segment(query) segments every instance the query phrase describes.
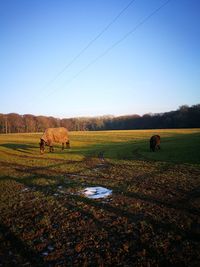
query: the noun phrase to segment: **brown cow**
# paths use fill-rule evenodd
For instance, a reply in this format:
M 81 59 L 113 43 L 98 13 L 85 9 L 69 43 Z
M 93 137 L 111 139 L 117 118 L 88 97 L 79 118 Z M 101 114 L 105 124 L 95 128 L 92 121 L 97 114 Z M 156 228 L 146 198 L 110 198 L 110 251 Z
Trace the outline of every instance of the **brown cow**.
M 66 148 L 70 148 L 70 144 L 69 140 L 68 131 L 67 129 L 63 127 L 58 127 L 60 128 L 47 128 L 41 138 L 40 141 L 39 146 L 40 144 L 40 153 L 43 154 L 45 149 L 45 145 L 49 146 L 50 148 L 50 152 L 53 152 L 53 144 L 56 143 L 62 143 L 62 151 L 64 148 L 64 144 L 66 144 Z
M 161 139 L 159 135 L 153 135 L 150 139 L 150 151 L 156 152 L 155 151 L 156 149 L 160 149 L 160 139 Z

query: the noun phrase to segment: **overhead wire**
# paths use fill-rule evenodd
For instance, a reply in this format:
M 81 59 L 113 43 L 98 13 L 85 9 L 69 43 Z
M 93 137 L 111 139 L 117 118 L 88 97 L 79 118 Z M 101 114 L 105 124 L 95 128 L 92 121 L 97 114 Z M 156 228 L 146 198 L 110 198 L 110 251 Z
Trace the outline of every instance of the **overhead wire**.
M 80 50 L 77 55 L 74 56 L 71 61 L 60 70 L 54 77 L 41 88 L 40 92 L 44 91 L 45 89 L 46 88 L 56 81 L 66 70 L 70 68 L 70 66 L 80 58 L 88 48 L 92 46 L 93 42 L 94 43 L 108 30 L 120 17 L 136 0 L 132 0 L 128 2 L 128 3 L 112 20 L 97 34 L 94 38 L 87 43 L 87 45 Z M 33 101 L 32 97 L 29 102 L 29 106 L 32 106 Z M 51 93 L 47 95 L 49 96 Z M 74 77 L 77 75 L 73 76 Z
M 150 14 L 145 17 L 139 22 L 136 25 L 136 26 L 129 31 L 122 37 L 114 43 L 109 47 L 102 53 L 91 61 L 83 68 L 73 76 L 72 77 L 72 78 L 64 82 L 63 86 L 67 84 L 67 85 L 71 83 L 73 81 L 81 74 L 93 65 L 99 60 L 109 53 L 109 52 L 121 43 L 126 39 L 132 34 L 134 33 L 143 25 L 148 21 L 163 8 L 170 2 L 173 0 L 167 0 L 162 4 L 151 12 Z M 60 88 L 58 88 L 53 90 L 46 96 L 49 96 L 54 92 Z
M 93 42 L 94 43 L 108 30 L 120 17 L 136 0 L 131 0 L 114 18 L 96 35 L 93 39 L 88 42 L 86 46 L 81 49 L 71 60 L 71 61 L 62 68 L 54 77 L 54 78 L 49 81 L 45 86 L 45 88 L 49 85 L 51 84 L 58 79 L 61 75 L 62 74 L 76 61 L 81 57 L 88 48 L 92 46 Z

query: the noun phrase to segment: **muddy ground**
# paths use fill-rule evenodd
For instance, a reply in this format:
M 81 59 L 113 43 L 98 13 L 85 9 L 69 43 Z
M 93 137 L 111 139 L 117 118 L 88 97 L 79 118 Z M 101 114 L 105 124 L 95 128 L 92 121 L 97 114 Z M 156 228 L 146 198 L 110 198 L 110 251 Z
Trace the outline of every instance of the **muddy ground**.
M 89 157 L 82 161 L 74 161 L 51 159 L 48 166 L 38 166 L 32 167 L 19 163 L 12 163 L 8 161 L 1 160 L 0 199 L 0 266 L 145 266 L 149 267 L 162 266 L 200 266 L 200 170 L 194 166 L 139 160 L 130 161 L 126 160 L 117 163 L 105 160 L 102 153 L 97 159 Z M 89 199 L 80 193 L 86 186 L 103 186 L 112 190 L 112 195 L 104 199 Z M 69 171 L 69 165 L 74 165 L 73 171 Z

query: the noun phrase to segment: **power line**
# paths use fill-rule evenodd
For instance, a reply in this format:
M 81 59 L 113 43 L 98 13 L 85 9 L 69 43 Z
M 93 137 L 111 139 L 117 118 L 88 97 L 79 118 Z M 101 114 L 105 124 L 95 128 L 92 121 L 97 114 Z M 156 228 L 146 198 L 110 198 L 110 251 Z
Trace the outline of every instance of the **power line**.
M 46 87 L 52 83 L 63 73 L 81 56 L 89 47 L 105 33 L 118 19 L 136 0 L 132 0 L 114 17 L 95 37 L 90 41 L 89 41 L 87 45 L 83 48 L 80 51 L 77 55 L 73 57 L 71 61 L 66 65 L 64 66 L 62 70 L 57 73 L 54 78 L 47 83 L 45 87 Z
M 106 55 L 113 49 L 118 45 L 124 41 L 126 39 L 132 34 L 134 33 L 143 25 L 148 21 L 163 8 L 172 0 L 167 0 L 161 5 L 157 8 L 155 9 L 148 15 L 137 24 L 137 25 L 124 35 L 124 36 L 114 43 L 109 47 L 102 53 L 90 62 L 83 68 L 78 72 L 70 79 L 64 82 L 63 86 L 70 83 L 76 79 L 79 75 L 85 71 L 99 60 Z M 51 91 L 47 96 L 51 95 L 55 91 L 55 89 Z

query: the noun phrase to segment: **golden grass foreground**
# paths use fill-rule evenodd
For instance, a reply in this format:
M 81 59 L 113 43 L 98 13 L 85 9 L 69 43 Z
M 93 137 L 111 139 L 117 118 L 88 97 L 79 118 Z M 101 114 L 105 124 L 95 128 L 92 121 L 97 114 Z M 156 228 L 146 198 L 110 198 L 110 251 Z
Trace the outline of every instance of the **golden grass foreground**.
M 56 145 L 54 154 L 46 151 L 44 155 L 39 154 L 39 139 L 42 133 L 0 135 L 0 266 L 142 266 L 152 267 L 161 266 L 200 266 L 200 129 L 172 130 L 105 131 L 99 132 L 70 132 L 71 149 L 62 151 L 60 146 Z M 113 193 L 110 197 L 103 199 L 89 199 L 80 193 L 86 186 L 102 186 L 111 189 Z M 154 153 L 149 151 L 149 138 L 154 134 L 159 134 L 161 138 L 161 150 Z

